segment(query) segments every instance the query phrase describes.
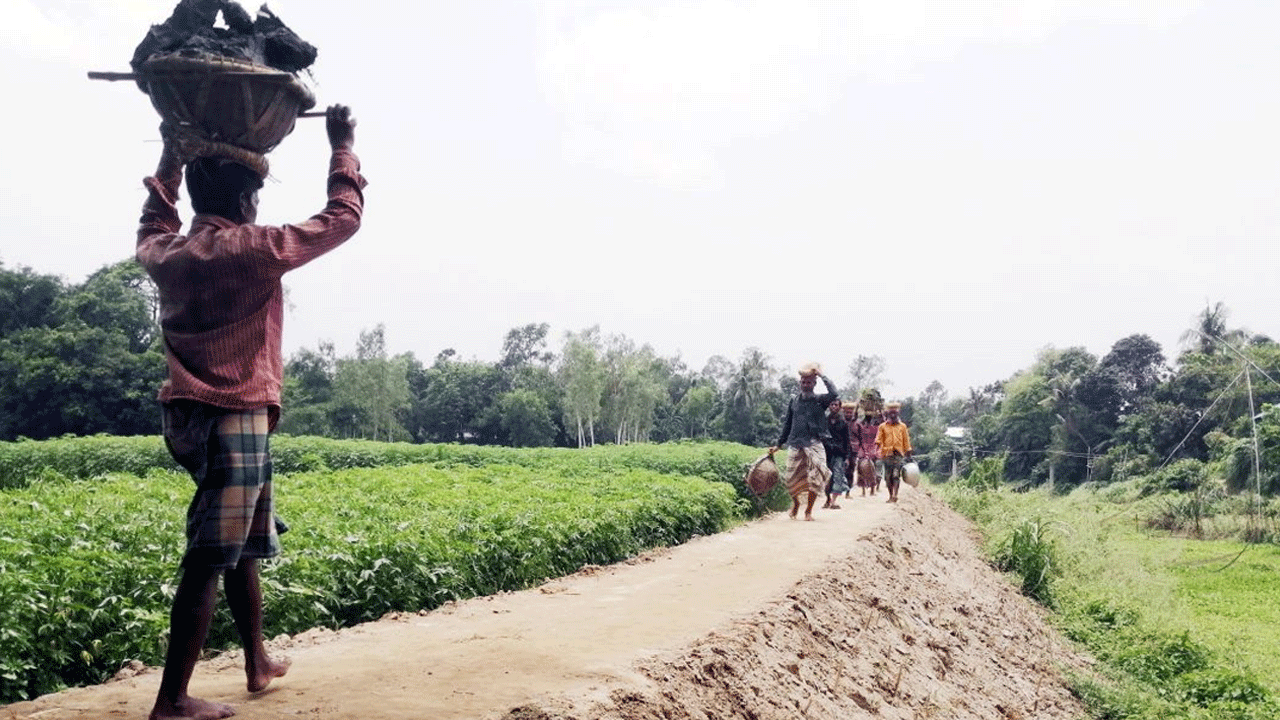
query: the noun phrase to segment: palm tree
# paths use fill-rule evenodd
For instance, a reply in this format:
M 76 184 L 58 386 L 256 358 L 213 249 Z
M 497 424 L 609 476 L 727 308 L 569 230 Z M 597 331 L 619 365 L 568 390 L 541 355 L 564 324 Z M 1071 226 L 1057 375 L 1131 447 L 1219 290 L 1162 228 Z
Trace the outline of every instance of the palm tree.
M 753 418 L 757 408 L 763 400 L 769 379 L 774 372 L 770 364 L 769 357 L 756 347 L 752 347 L 744 351 L 741 362 L 732 374 L 726 394 L 727 398 L 726 418 L 729 431 L 734 440 L 748 444 L 754 442 Z
M 766 386 L 767 376 L 771 371 L 768 356 L 755 346 L 745 350 L 741 362 L 732 376 L 728 390 L 731 403 L 737 404 L 745 408 L 752 409 L 756 406 L 762 397 Z
M 1207 303 L 1205 308 L 1196 316 L 1194 325 L 1180 335 L 1180 342 L 1191 351 L 1209 355 L 1216 353 L 1219 349 L 1217 343 L 1222 342 L 1236 343 L 1249 337 L 1247 331 L 1240 329 L 1228 329 L 1226 325 L 1230 312 L 1223 302 L 1219 301 L 1211 305 Z

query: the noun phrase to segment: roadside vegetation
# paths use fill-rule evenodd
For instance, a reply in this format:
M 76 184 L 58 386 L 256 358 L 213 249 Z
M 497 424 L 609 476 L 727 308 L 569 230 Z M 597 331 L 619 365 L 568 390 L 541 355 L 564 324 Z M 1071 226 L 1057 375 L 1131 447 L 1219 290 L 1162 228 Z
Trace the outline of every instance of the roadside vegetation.
M 269 604 L 267 635 L 298 633 L 314 627 L 345 627 L 393 612 L 429 609 L 453 600 L 525 588 L 590 565 L 617 562 L 650 549 L 721 531 L 763 508 L 742 496 L 742 470 L 758 451 L 726 443 L 687 444 L 645 448 L 613 447 L 573 450 L 406 446 L 314 439 L 281 439 L 287 471 L 277 472 L 278 512 L 293 528 L 283 537 L 287 552 L 264 566 L 263 580 Z M 74 478 L 52 467 L 100 467 L 97 451 L 115 459 L 147 444 L 140 438 L 95 438 L 17 443 L 26 454 L 47 446 L 56 462 L 42 463 L 38 476 L 19 487 L 0 490 L 0 702 L 11 702 L 73 685 L 102 682 L 130 659 L 158 665 L 162 660 L 192 480 L 184 473 L 162 467 L 144 467 L 140 474 L 110 473 Z M 217 617 L 207 646 L 214 650 L 238 644 L 229 617 Z M 431 460 L 404 455 L 410 448 L 432 455 Z M 69 445 L 85 456 L 71 464 Z
M 1061 495 L 1043 488 L 1015 493 L 1015 485 L 991 482 L 1003 472 L 998 458 L 972 464 L 970 475 L 934 487 L 952 506 L 975 521 L 985 535 L 992 565 L 1006 571 L 1023 592 L 1048 608 L 1055 626 L 1099 661 L 1093 672 L 1072 677 L 1073 688 L 1096 718 L 1107 720 L 1190 718 L 1205 720 L 1257 720 L 1280 717 L 1280 683 L 1273 671 L 1280 659 L 1280 587 L 1273 579 L 1280 573 L 1280 525 L 1275 521 L 1280 502 L 1243 497 L 1204 503 L 1198 509 L 1171 513 L 1170 507 L 1183 507 L 1187 495 L 1160 489 L 1166 479 L 1159 472 L 1104 487 L 1086 486 Z M 1197 539 L 1211 533 L 1218 539 Z
M 339 624 L 387 610 L 375 598 L 402 598 L 407 605 L 432 602 L 564 570 L 549 563 L 555 542 L 585 543 L 604 561 L 649 543 L 666 543 L 784 502 L 781 491 L 761 503 L 741 483 L 741 468 L 772 443 L 796 380 L 757 347 L 708 358 L 700 369 L 598 326 L 565 333 L 555 347 L 548 323 L 533 322 L 507 331 L 496 362 L 464 358 L 448 347 L 426 362 L 411 351 L 391 356 L 382 324 L 359 333 L 354 354 L 339 356 L 329 340 L 296 351 L 284 362 L 284 415 L 273 442 L 277 471 L 287 478 L 286 506 L 317 486 L 364 488 L 348 505 L 304 504 L 289 509 L 316 529 L 290 534 L 289 548 L 306 548 L 305 532 L 338 544 L 283 560 L 270 579 L 297 621 Z M 943 480 L 946 497 L 988 532 L 992 560 L 1101 660 L 1100 672 L 1077 683 L 1098 718 L 1278 718 L 1271 669 L 1278 666 L 1274 583 L 1280 517 L 1280 342 L 1231 323 L 1226 305 L 1206 302 L 1172 352 L 1141 331 L 1118 339 L 1101 355 L 1079 346 L 1041 348 L 1030 367 L 954 395 L 935 380 L 914 397 L 896 394 L 922 471 Z M 121 657 L 155 657 L 155 629 L 171 592 L 175 520 L 154 517 L 155 507 L 181 507 L 188 489 L 161 444 L 154 392 L 165 374 L 154 287 L 132 259 L 102 267 L 79 283 L 0 263 L 0 687 L 0 700 L 101 677 Z M 893 385 L 883 357 L 858 354 L 847 366 L 844 398 Z M 441 537 L 457 537 L 477 553 L 463 559 Z M 94 586 L 119 588 L 98 598 L 75 594 Z M 432 520 L 398 519 L 406 504 Z M 112 557 L 157 558 L 154 568 Z M 338 587 L 319 582 L 327 576 L 355 578 Z M 422 589 L 395 585 L 414 572 Z M 671 477 L 700 478 L 669 487 Z

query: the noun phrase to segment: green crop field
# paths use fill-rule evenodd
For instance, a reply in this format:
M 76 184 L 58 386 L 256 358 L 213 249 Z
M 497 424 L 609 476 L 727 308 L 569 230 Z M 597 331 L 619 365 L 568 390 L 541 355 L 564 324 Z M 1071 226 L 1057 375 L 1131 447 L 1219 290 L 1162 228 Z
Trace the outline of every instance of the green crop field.
M 696 536 L 720 532 L 762 508 L 744 496 L 741 473 L 759 450 L 726 443 L 609 447 L 565 451 L 395 445 L 300 439 L 281 441 L 287 472 L 276 473 L 277 509 L 292 529 L 283 536 L 284 554 L 263 567 L 268 635 L 300 632 L 315 626 L 340 627 L 376 618 L 388 612 L 430 609 L 450 600 L 528 587 L 587 565 L 617 562 L 649 548 L 678 544 Z M 66 471 L 70 468 L 106 468 L 112 461 L 98 456 L 152 458 L 146 438 L 49 440 L 52 462 L 25 473 L 25 479 L 0 492 L 0 702 L 9 702 L 71 685 L 99 682 L 132 658 L 154 665 L 161 661 L 192 485 L 189 476 L 140 459 L 142 474 Z M 208 646 L 218 649 L 238 643 L 228 616 L 217 617 Z M 38 462 L 40 443 L 11 443 L 32 462 Z

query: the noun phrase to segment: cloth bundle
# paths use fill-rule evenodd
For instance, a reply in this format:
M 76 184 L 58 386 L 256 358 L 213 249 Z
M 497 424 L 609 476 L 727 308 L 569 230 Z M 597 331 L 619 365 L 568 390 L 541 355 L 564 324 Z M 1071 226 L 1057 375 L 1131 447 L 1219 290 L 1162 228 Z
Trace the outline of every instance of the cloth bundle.
M 254 171 L 260 178 L 266 178 L 269 172 L 269 163 L 265 155 L 236 145 L 209 140 L 190 130 L 169 122 L 163 122 L 160 130 L 166 144 L 173 149 L 184 164 L 201 157 L 221 157 L 230 159 L 243 165 Z

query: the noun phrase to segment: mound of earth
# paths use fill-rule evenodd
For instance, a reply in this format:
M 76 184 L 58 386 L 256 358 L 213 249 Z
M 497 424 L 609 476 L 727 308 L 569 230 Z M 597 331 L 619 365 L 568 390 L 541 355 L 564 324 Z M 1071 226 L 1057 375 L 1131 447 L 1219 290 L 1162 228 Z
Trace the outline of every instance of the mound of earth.
M 313 64 L 317 56 L 317 49 L 297 35 L 263 4 L 252 20 L 244 8 L 232 0 L 180 0 L 169 18 L 163 23 L 152 26 L 134 51 L 130 66 L 138 72 L 147 60 L 156 55 L 185 52 L 244 60 L 286 72 L 299 72 Z
M 491 720 L 636 720 L 830 718 L 1083 718 L 1084 710 L 1064 685 L 1063 671 L 1088 669 L 1088 659 L 1075 654 L 1047 627 L 1042 610 L 1018 593 L 982 560 L 973 526 L 926 492 L 904 489 L 902 503 L 887 505 L 881 497 L 845 499 L 841 510 L 817 511 L 817 522 L 792 521 L 778 514 L 733 530 L 607 567 L 593 567 L 530 590 L 455 603 L 430 612 L 401 614 L 338 632 L 318 630 L 272 641 L 273 651 L 293 656 L 292 671 L 263 693 L 247 694 L 239 653 L 223 654 L 197 666 L 192 693 L 236 706 L 238 718 L 483 718 Z M 158 683 L 158 670 L 138 667 L 101 686 L 71 690 L 6 707 L 7 718 L 58 720 L 77 718 L 146 717 Z

